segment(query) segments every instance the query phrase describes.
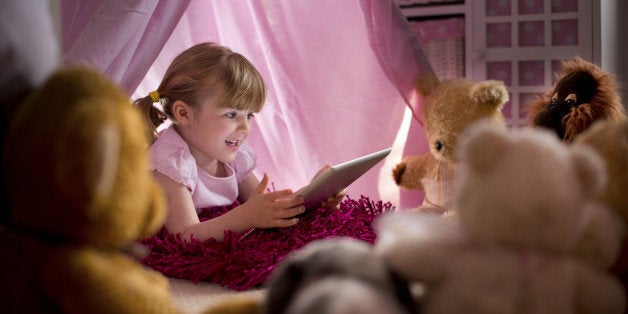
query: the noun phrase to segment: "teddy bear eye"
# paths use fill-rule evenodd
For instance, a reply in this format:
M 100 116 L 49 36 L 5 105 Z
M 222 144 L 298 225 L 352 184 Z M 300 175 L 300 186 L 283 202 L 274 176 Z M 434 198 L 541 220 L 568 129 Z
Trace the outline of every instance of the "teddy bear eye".
M 443 145 L 441 141 L 436 141 L 434 145 L 435 145 L 435 149 L 438 151 L 440 151 L 442 149 Z
M 556 98 L 552 98 L 549 103 L 546 107 L 547 109 L 551 109 L 557 106 L 558 104 L 558 99 Z

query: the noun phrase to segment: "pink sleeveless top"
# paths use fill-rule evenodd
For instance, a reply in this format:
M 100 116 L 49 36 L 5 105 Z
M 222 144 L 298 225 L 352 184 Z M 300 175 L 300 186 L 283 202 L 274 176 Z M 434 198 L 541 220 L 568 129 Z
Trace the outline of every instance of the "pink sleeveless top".
M 210 175 L 196 165 L 195 161 L 186 142 L 181 137 L 171 125 L 159 134 L 157 139 L 150 149 L 151 161 L 151 170 L 155 170 L 188 188 L 191 192 L 194 205 L 197 210 L 215 206 L 223 206 L 231 204 L 238 198 L 238 183 L 242 182 L 256 166 L 256 156 L 246 141 L 238 150 L 234 162 L 226 164 L 227 177 L 215 177 Z

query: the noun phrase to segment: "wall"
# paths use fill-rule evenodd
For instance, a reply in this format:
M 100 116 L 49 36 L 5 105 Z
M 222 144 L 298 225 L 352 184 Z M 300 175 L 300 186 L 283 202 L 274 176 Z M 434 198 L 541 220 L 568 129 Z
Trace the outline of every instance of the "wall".
M 600 19 L 595 21 L 600 28 L 600 39 L 593 38 L 600 41 L 600 66 L 605 70 L 616 74 L 618 78 L 623 85 L 622 90 L 622 97 L 624 106 L 628 111 L 628 37 L 626 31 L 628 28 L 628 2 L 624 0 L 597 0 L 596 4 L 600 6 Z

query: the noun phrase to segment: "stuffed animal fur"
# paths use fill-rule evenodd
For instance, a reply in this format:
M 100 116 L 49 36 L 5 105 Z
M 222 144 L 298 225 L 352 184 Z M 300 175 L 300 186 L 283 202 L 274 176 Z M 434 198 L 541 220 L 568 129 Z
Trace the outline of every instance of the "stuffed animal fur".
M 451 211 L 451 201 L 457 175 L 459 170 L 455 158 L 455 148 L 460 134 L 468 127 L 479 120 L 487 119 L 504 124 L 504 117 L 501 110 L 508 99 L 508 92 L 503 82 L 491 80 L 478 82 L 462 78 L 448 80 L 441 82 L 432 74 L 427 74 L 420 77 L 416 83 L 417 90 L 423 98 L 422 123 L 428 138 L 430 153 L 407 156 L 393 169 L 393 177 L 397 185 L 407 189 L 419 189 L 425 192 L 425 197 L 418 211 L 446 214 Z
M 608 181 L 605 187 L 598 196 L 599 200 L 607 204 L 619 214 L 620 214 L 624 221 L 628 222 L 628 185 L 628 119 L 623 119 L 622 121 L 608 120 L 603 120 L 597 121 L 588 129 L 575 138 L 574 143 L 578 145 L 585 145 L 595 150 L 602 158 L 605 164 Z
M 263 313 L 273 314 L 292 313 L 390 313 L 397 314 L 414 312 L 415 305 L 407 283 L 400 280 L 387 266 L 383 261 L 375 255 L 370 244 L 347 238 L 332 238 L 313 242 L 287 256 L 278 266 L 269 280 L 267 295 L 263 308 Z
M 230 293 L 230 294 L 223 296 L 201 311 L 200 314 L 257 314 L 261 313 L 265 295 L 261 293 Z
M 160 274 L 145 267 L 127 253 L 136 241 L 156 231 L 165 219 L 164 199 L 149 170 L 146 134 L 141 117 L 124 93 L 102 76 L 84 68 L 65 68 L 57 71 L 17 111 L 8 133 L 4 167 L 10 208 L 8 224 L 0 231 L 0 238 L 3 254 L 0 264 L 2 291 L 0 306 L 3 312 L 30 313 L 48 312 L 79 313 L 165 313 L 174 312 L 170 299 L 167 280 Z
M 624 293 L 620 283 L 607 271 L 618 256 L 624 226 L 614 212 L 594 201 L 595 195 L 604 187 L 605 177 L 603 164 L 597 154 L 588 148 L 567 146 L 550 132 L 537 129 L 511 131 L 485 122 L 470 128 L 467 136 L 458 149 L 462 168 L 459 188 L 454 199 L 458 214 L 449 219 L 436 215 L 407 212 L 395 212 L 382 217 L 377 225 L 379 236 L 375 244 L 376 251 L 405 279 L 423 283 L 426 288 L 421 310 L 425 313 L 621 313 L 625 307 Z
M 529 117 L 531 125 L 550 129 L 554 131 L 558 137 L 570 143 L 576 136 L 588 128 L 596 121 L 602 119 L 607 119 L 616 121 L 625 119 L 625 112 L 618 91 L 618 84 L 614 75 L 601 69 L 596 65 L 586 61 L 579 57 L 572 59 L 561 62 L 561 72 L 558 76 L 558 81 L 554 88 L 545 95 L 528 104 Z
M 623 221 L 628 227 L 628 120 L 621 121 L 605 120 L 601 120 L 596 122 L 589 128 L 575 138 L 574 145 L 584 145 L 592 148 L 601 156 L 605 163 L 608 181 L 605 187 L 597 196 L 598 200 L 606 204 L 623 218 Z M 626 292 L 628 293 L 628 238 L 624 237 L 622 251 L 618 260 L 613 268 L 614 273 L 618 276 L 622 283 Z

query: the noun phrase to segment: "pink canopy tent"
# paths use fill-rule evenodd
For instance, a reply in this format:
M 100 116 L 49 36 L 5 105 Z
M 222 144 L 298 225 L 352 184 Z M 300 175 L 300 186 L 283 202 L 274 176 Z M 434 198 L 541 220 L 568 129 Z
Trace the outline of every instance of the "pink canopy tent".
M 62 52 L 65 61 L 87 63 L 103 72 L 127 90 L 133 99 L 144 96 L 157 87 L 168 64 L 177 53 L 194 44 L 209 41 L 221 43 L 246 56 L 261 72 L 268 86 L 269 96 L 264 109 L 257 116 L 249 140 L 258 155 L 258 173 L 267 172 L 276 188 L 299 188 L 307 183 L 318 169 L 326 164 L 334 164 L 391 146 L 393 150 L 389 157 L 349 187 L 349 196 L 356 199 L 362 194 L 373 199 L 388 201 L 400 209 L 417 206 L 423 197 L 421 193 L 400 191 L 392 180 L 391 169 L 404 155 L 427 151 L 425 135 L 417 119 L 421 103 L 413 88 L 413 81 L 421 72 L 431 70 L 416 38 L 398 8 L 389 1 L 375 0 L 264 1 L 156 0 L 61 0 Z

